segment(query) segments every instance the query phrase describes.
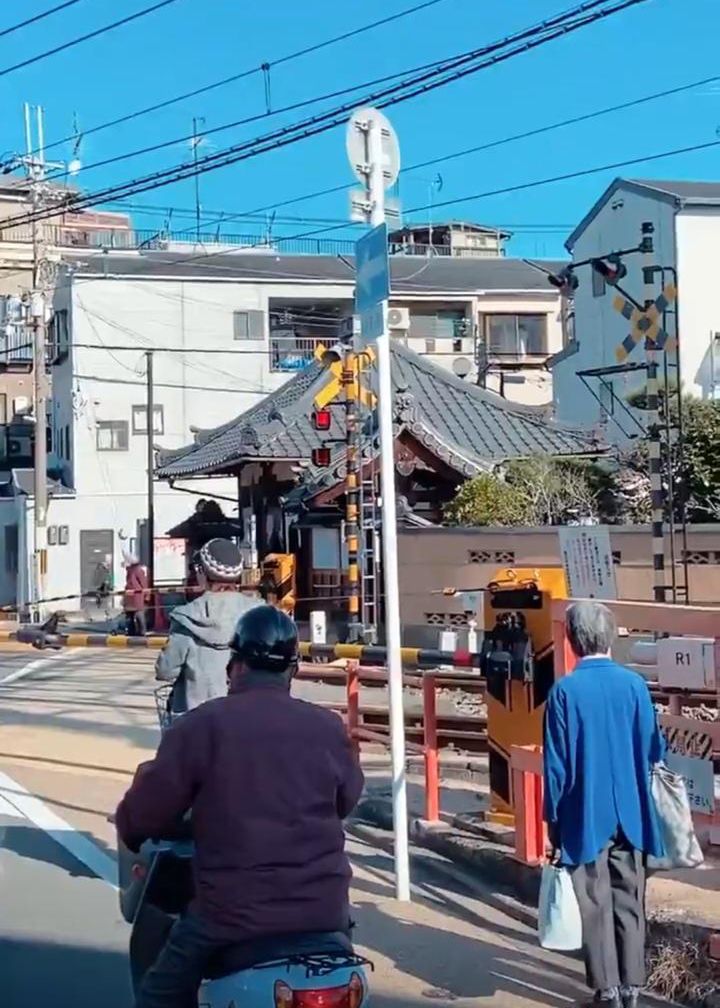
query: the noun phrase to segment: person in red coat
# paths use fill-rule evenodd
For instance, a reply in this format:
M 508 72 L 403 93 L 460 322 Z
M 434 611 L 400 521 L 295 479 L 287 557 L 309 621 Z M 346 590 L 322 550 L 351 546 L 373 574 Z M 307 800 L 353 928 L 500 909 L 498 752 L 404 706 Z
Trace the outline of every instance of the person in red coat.
M 148 577 L 146 569 L 135 556 L 125 552 L 124 557 L 124 563 L 126 570 L 126 580 L 123 603 L 123 607 L 127 622 L 127 631 L 129 636 L 143 636 L 147 633 L 146 608 L 148 597 Z

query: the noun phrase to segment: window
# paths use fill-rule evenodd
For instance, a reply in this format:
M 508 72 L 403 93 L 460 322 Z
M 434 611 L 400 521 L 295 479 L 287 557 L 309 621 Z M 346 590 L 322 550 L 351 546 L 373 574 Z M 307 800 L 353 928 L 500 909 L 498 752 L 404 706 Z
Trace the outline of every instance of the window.
M 463 309 L 413 310 L 410 315 L 410 326 L 408 335 L 412 339 L 456 339 L 466 335 L 470 335 L 470 328 Z
M 18 571 L 19 553 L 19 548 L 18 529 L 17 525 L 9 525 L 4 528 L 5 571 L 14 572 Z
M 486 340 L 490 353 L 523 357 L 527 355 L 542 355 L 547 353 L 547 315 L 528 315 L 498 314 L 485 316 Z
M 132 433 L 136 435 L 139 434 L 147 434 L 147 407 L 144 405 L 133 405 L 132 410 Z M 153 433 L 157 435 L 164 435 L 164 410 L 162 405 L 154 404 L 153 409 L 153 415 L 154 419 L 153 428 Z
M 124 451 L 128 450 L 129 442 L 129 426 L 127 421 L 97 421 L 96 444 L 98 451 Z
M 65 431 L 65 457 L 69 462 L 71 459 L 71 454 L 70 431 L 70 426 L 66 424 Z
M 340 568 L 341 559 L 339 530 L 330 528 L 313 528 L 312 533 L 312 567 L 316 570 L 336 570 Z
M 0 424 L 7 424 L 7 395 L 4 393 L 0 393 Z
M 239 310 L 233 312 L 233 338 L 240 341 L 247 340 L 263 341 L 265 336 L 265 317 L 264 312 L 256 310 Z
M 68 314 L 67 310 L 58 310 L 53 314 L 49 327 L 49 338 L 48 357 L 54 363 L 59 363 L 67 357 L 69 348 L 68 331 Z

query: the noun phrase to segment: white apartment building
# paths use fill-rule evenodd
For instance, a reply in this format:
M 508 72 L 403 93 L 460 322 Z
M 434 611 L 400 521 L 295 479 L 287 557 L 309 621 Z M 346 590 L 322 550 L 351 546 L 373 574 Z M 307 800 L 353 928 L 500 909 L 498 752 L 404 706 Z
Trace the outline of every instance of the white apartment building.
M 57 286 L 50 329 L 53 350 L 50 465 L 66 489 L 55 488 L 50 501 L 46 596 L 79 595 L 92 589 L 98 561 L 109 556 L 116 584 L 122 585 L 122 548 L 146 553 L 147 481 L 146 370 L 149 351 L 153 360 L 154 444 L 168 450 L 191 442 L 198 430 L 210 430 L 238 416 L 310 362 L 319 343 L 334 344 L 353 314 L 354 266 L 347 257 L 247 252 L 201 254 L 157 250 L 94 255 L 63 269 Z M 391 259 L 392 289 L 390 323 L 392 336 L 470 381 L 483 381 L 490 390 L 504 384 L 506 397 L 528 403 L 548 403 L 551 394 L 545 360 L 563 344 L 561 295 L 547 283 L 547 266 L 510 259 L 424 259 L 398 255 Z M 237 517 L 236 480 L 197 480 L 174 485 L 155 482 L 155 536 L 160 537 L 191 514 L 199 497 L 219 495 L 226 515 Z M 19 559 L 16 597 L 21 603 L 30 597 L 29 563 L 32 550 L 32 499 L 24 496 L 16 536 Z M 0 595 L 12 595 L 11 573 L 7 573 Z
M 720 253 L 720 183 L 617 179 L 609 186 L 572 233 L 566 244 L 574 263 L 639 245 L 643 222 L 653 224 L 653 257 L 631 254 L 622 257 L 628 273 L 619 283 L 641 303 L 648 297 L 642 270 L 651 258 L 656 270 L 653 296 L 659 295 L 663 285 L 677 277 L 678 297 L 667 312 L 667 330 L 674 336 L 678 323 L 681 384 L 686 393 L 705 398 L 720 396 L 720 286 L 717 281 L 717 264 Z M 623 406 L 628 395 L 645 383 L 643 344 L 640 340 L 624 364 L 637 366 L 633 369 L 587 376 L 585 372 L 617 368 L 616 347 L 629 335 L 630 323 L 612 306 L 616 290 L 585 265 L 577 269 L 578 286 L 575 292 L 574 340 L 552 361 L 554 412 L 560 422 L 593 428 L 601 426 L 608 441 L 620 443 L 638 431 Z M 677 354 L 667 354 L 671 380 L 676 376 Z

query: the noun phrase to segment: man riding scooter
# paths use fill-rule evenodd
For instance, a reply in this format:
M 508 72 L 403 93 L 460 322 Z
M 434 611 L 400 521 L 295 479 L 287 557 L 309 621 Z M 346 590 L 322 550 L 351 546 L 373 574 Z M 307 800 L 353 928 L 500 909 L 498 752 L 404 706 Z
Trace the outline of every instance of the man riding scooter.
M 233 945 L 236 969 L 273 957 L 273 941 L 310 933 L 344 942 L 348 948 L 350 866 L 344 850 L 343 819 L 354 809 L 363 788 L 363 776 L 342 723 L 334 713 L 290 696 L 290 684 L 298 662 L 297 629 L 289 617 L 274 607 L 261 604 L 241 617 L 231 644 L 229 696 L 207 702 L 177 720 L 164 735 L 155 759 L 139 767 L 132 785 L 116 811 L 116 825 L 123 842 L 134 851 L 147 839 L 159 837 L 191 809 L 194 856 L 195 896 L 187 912 L 174 924 L 164 949 L 142 982 L 135 1008 L 178 1008 L 197 1004 L 197 992 L 209 961 L 219 952 Z

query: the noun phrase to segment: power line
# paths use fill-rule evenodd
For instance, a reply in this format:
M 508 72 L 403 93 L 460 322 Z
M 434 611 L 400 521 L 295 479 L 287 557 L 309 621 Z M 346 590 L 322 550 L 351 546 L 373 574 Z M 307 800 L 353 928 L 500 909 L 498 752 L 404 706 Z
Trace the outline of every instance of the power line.
M 296 111 L 305 107 L 345 95 L 361 89 L 396 80 L 408 73 L 413 73 L 432 67 L 437 67 L 447 61 L 436 61 L 430 64 L 408 70 L 404 70 L 296 102 L 286 106 L 259 113 L 203 130 L 202 138 L 289 112 Z M 127 151 L 81 167 L 77 173 L 85 172 L 179 145 L 196 139 L 195 134 L 190 133 L 131 151 Z M 48 180 L 64 177 L 67 171 L 63 168 L 47 176 Z
M 587 121 L 609 114 L 629 109 L 661 98 L 673 96 L 720 80 L 720 75 L 714 75 L 696 81 L 647 95 L 618 104 L 596 110 L 482 144 L 470 147 L 426 161 L 417 163 L 401 169 L 401 174 L 406 175 L 413 171 L 432 166 L 514 142 Z M 352 182 L 329 187 L 272 204 L 254 208 L 250 211 L 223 217 L 226 223 L 256 214 L 285 207 L 342 191 L 352 187 L 356 183 Z M 509 227 L 518 225 L 505 225 Z
M 65 0 L 65 2 L 59 4 L 52 8 L 48 9 L 7 28 L 0 30 L 0 38 L 4 37 L 8 35 L 40 21 L 52 15 L 70 7 L 80 2 L 80 0 Z
M 561 175 L 521 183 L 447 201 L 441 204 L 433 202 L 432 209 L 445 205 L 535 188 L 561 181 L 567 181 L 614 169 L 626 167 L 720 146 L 720 139 L 709 142 L 638 157 L 626 160 L 579 170 Z M 223 255 L 234 254 L 224 250 L 219 252 L 163 260 L 156 257 L 154 261 L 158 261 L 172 265 L 179 265 L 195 261 L 202 261 L 202 265 L 212 268 L 207 260 Z M 345 225 L 339 224 L 277 238 L 275 243 L 313 237 L 335 231 Z M 419 212 L 430 209 L 431 204 L 420 207 L 416 207 L 407 212 Z M 236 252 L 248 254 L 249 248 L 243 248 Z
M 178 1 L 176 0 L 159 0 L 156 3 L 121 19 L 54 47 L 46 51 L 27 58 L 13 65 L 0 69 L 0 77 L 38 62 L 44 59 L 76 46 L 81 43 L 100 36 L 108 32 L 138 19 Z
M 373 103 L 382 108 L 409 100 L 584 27 L 602 18 L 619 13 L 647 0 L 618 0 L 610 6 L 594 11 L 606 0 L 591 1 L 488 47 L 462 54 L 448 64 L 367 96 L 361 103 Z M 84 196 L 66 199 L 35 214 L 31 213 L 8 219 L 4 225 L 10 226 L 54 216 L 121 196 L 130 196 L 157 188 L 241 161 L 325 132 L 344 123 L 347 115 L 358 105 L 354 102 L 330 110 L 274 132 L 234 146 L 194 162 L 188 162 Z M 477 63 L 478 56 L 486 57 L 489 51 L 496 53 Z
M 185 100 L 199 96 L 213 90 L 263 72 L 264 68 L 270 69 L 339 42 L 408 16 L 443 1 L 441 0 L 428 0 L 424 3 L 405 9 L 394 14 L 325 40 L 313 45 L 259 65 L 193 90 L 102 123 L 83 131 L 84 137 L 163 109 Z M 74 134 L 46 145 L 46 150 L 71 142 L 76 138 Z
M 505 187 L 461 197 L 453 198 L 448 200 L 410 209 L 408 213 L 420 212 L 431 208 L 435 209 L 473 200 L 525 190 L 557 182 L 571 180 L 602 172 L 649 162 L 672 156 L 691 153 L 716 147 L 720 145 L 720 139 L 650 155 L 644 155 L 631 159 L 613 162 L 590 168 Z

